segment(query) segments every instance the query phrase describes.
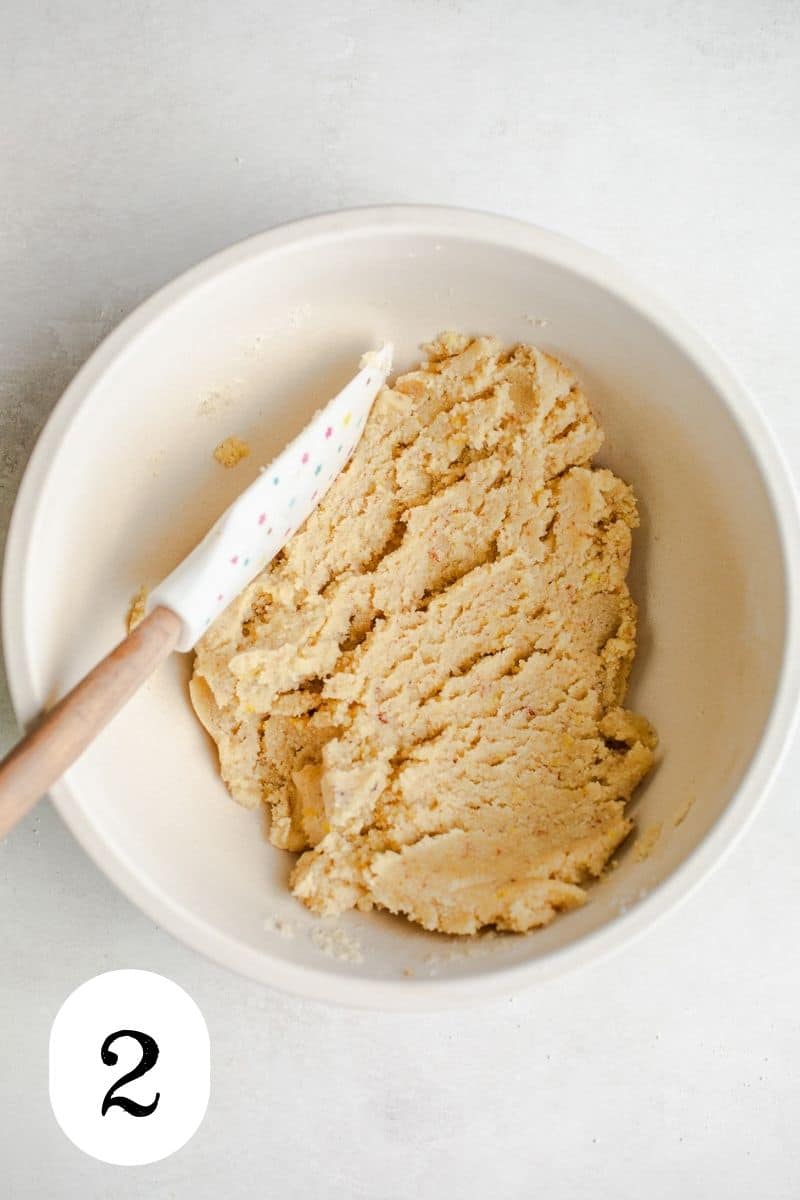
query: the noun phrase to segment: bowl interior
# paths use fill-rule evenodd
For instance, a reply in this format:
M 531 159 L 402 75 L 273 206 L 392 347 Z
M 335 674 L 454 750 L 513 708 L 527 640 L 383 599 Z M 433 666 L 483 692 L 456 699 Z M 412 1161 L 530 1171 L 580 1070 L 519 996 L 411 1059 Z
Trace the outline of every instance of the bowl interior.
M 629 703 L 655 722 L 664 759 L 634 802 L 640 830 L 661 825 L 661 835 L 645 861 L 625 847 L 614 870 L 593 889 L 590 904 L 531 937 L 491 938 L 467 949 L 383 915 L 348 914 L 336 924 L 361 945 L 362 963 L 327 957 L 311 935 L 318 922 L 287 895 L 288 857 L 267 845 L 258 816 L 236 808 L 218 778 L 212 748 L 193 715 L 186 695 L 190 658 L 175 658 L 153 679 L 72 770 L 58 794 L 63 811 L 104 866 L 168 927 L 191 922 L 195 944 L 266 980 L 287 981 L 281 966 L 309 968 L 358 991 L 358 981 L 475 980 L 505 965 L 548 961 L 553 953 L 620 916 L 673 872 L 722 814 L 759 742 L 776 686 L 784 644 L 784 576 L 776 521 L 749 444 L 713 385 L 663 330 L 601 283 L 533 248 L 502 243 L 431 220 L 430 227 L 377 224 L 274 246 L 257 242 L 221 273 L 212 273 L 156 316 L 129 342 L 87 394 L 55 449 L 29 529 L 24 570 L 12 588 L 23 638 L 13 657 L 26 663 L 30 711 L 72 682 L 121 636 L 129 598 L 141 583 L 154 584 L 187 552 L 230 499 L 352 372 L 361 352 L 384 339 L 394 340 L 401 369 L 417 359 L 419 344 L 443 328 L 495 332 L 506 340 L 529 340 L 569 362 L 584 385 L 608 438 L 601 459 L 634 485 L 643 519 L 635 540 L 632 588 L 640 607 L 640 646 Z M 231 432 L 247 438 L 254 452 L 236 471 L 223 471 L 211 458 L 212 447 Z M 289 923 L 291 938 L 275 930 L 275 918 Z

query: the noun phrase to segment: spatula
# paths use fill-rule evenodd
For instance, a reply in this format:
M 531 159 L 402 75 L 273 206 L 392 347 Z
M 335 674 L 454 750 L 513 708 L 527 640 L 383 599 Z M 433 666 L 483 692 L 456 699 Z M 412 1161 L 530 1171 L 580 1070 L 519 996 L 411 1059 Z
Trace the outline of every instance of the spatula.
M 230 506 L 198 545 L 150 595 L 144 619 L 125 639 L 41 719 L 0 764 L 0 838 L 4 835 L 66 770 L 173 650 L 190 651 L 211 623 L 280 550 L 314 510 L 355 449 L 376 396 L 391 370 L 392 347 L 388 344 L 363 356 L 358 373 Z

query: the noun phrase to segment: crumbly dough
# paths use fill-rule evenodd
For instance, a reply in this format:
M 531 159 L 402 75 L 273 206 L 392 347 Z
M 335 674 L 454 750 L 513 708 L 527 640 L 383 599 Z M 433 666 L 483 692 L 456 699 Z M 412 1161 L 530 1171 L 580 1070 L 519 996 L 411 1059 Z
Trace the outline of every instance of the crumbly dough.
M 321 915 L 378 905 L 431 929 L 466 935 L 486 926 L 522 931 L 545 925 L 557 912 L 584 904 L 587 882 L 598 875 L 633 826 L 625 804 L 652 764 L 656 735 L 646 720 L 622 707 L 635 648 L 636 610 L 625 583 L 636 511 L 632 490 L 611 472 L 591 465 L 603 438 L 576 379 L 561 363 L 529 346 L 502 347 L 494 338 L 444 334 L 427 348 L 428 361 L 381 391 L 356 453 L 325 499 L 279 556 L 218 619 L 198 645 L 191 691 L 196 711 L 218 744 L 222 776 L 238 802 L 270 809 L 272 843 L 301 853 L 289 881 L 295 895 Z
M 131 599 L 126 616 L 126 627 L 129 634 L 141 623 L 144 618 L 149 590 L 145 585 L 141 585 L 134 594 Z
M 232 468 L 250 454 L 250 448 L 248 443 L 234 435 L 228 437 L 216 446 L 213 452 L 214 457 L 223 467 Z
M 693 806 L 695 798 L 692 794 L 686 797 L 683 803 L 679 808 L 674 817 L 673 822 L 674 827 L 679 827 L 688 816 Z
M 662 828 L 661 824 L 656 824 L 648 828 L 639 835 L 633 847 L 633 853 L 636 860 L 642 862 L 649 858 L 653 852 L 658 842 L 661 835 Z

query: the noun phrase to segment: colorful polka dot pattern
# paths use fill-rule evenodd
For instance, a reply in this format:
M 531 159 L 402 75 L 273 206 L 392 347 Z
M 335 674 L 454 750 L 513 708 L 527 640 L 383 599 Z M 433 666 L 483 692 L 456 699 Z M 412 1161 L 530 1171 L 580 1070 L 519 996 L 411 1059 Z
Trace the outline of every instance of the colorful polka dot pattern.
M 353 453 L 374 400 L 391 367 L 391 347 L 386 347 L 369 367 L 364 369 L 313 419 L 304 431 L 255 480 L 223 515 L 205 540 L 151 595 L 151 603 L 164 603 L 183 619 L 184 634 L 178 648 L 189 650 L 215 618 L 280 551 L 288 538 L 300 528 Z
M 352 422 L 353 411 L 347 411 L 341 421 L 341 425 L 344 429 Z M 307 466 L 311 460 L 311 454 L 305 450 L 300 457 L 301 468 Z M 333 426 L 328 425 L 324 432 L 324 439 L 329 441 L 334 431 Z M 313 474 L 316 478 L 321 473 L 323 464 L 320 460 L 313 468 Z M 298 499 L 297 495 L 293 495 L 288 499 L 288 509 L 293 509 Z M 261 512 L 257 519 L 257 524 L 261 526 L 265 525 L 267 513 Z M 235 555 L 230 558 L 230 564 L 234 566 L 239 565 L 240 555 Z M 364 424 L 365 416 L 361 413 L 356 423 L 356 428 L 360 428 Z M 296 527 L 288 525 L 283 537 L 288 537 L 294 532 Z M 250 557 L 243 557 L 240 562 L 243 567 L 247 567 L 250 562 Z M 337 472 L 335 466 L 328 477 L 328 483 L 332 482 Z M 357 443 L 353 442 L 347 452 L 347 459 L 352 454 Z M 316 489 L 312 494 L 310 502 L 314 503 L 320 494 Z M 341 455 L 344 448 L 344 443 L 340 442 L 337 447 L 337 454 Z M 272 477 L 272 484 L 277 486 L 280 482 L 280 477 L 276 475 Z M 267 531 L 267 536 L 273 532 L 271 526 Z

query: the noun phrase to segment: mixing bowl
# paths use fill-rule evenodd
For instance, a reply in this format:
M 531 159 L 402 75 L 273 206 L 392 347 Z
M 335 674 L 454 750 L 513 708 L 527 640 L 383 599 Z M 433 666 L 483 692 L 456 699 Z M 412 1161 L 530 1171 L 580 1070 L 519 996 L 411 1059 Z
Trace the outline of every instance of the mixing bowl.
M 155 583 L 196 542 L 224 505 L 348 377 L 363 350 L 390 338 L 401 370 L 418 358 L 420 344 L 441 329 L 493 332 L 508 340 L 529 340 L 564 359 L 578 373 L 608 438 L 600 458 L 634 486 L 642 511 L 630 578 L 642 625 L 629 704 L 652 719 L 660 734 L 662 762 L 633 801 L 638 828 L 657 838 L 648 857 L 623 848 L 616 868 L 591 889 L 589 904 L 534 934 L 455 943 L 378 912 L 319 922 L 286 893 L 290 857 L 265 842 L 260 815 L 236 808 L 217 775 L 213 750 L 187 702 L 188 656 L 174 657 L 52 792 L 63 818 L 95 861 L 157 923 L 221 963 L 281 988 L 345 1003 L 392 1007 L 442 1006 L 515 989 L 601 955 L 653 921 L 717 863 L 762 798 L 796 712 L 800 663 L 797 641 L 798 519 L 787 475 L 756 410 L 740 384 L 704 342 L 608 260 L 548 232 L 495 216 L 442 208 L 390 207 L 327 215 L 275 229 L 219 254 L 169 285 L 126 320 L 81 370 L 59 403 L 35 450 L 17 502 L 8 544 L 3 601 L 5 652 L 15 708 L 25 722 L 120 638 L 127 604 L 140 583 Z M 253 453 L 237 471 L 221 471 L 210 451 L 231 432 L 249 440 Z

